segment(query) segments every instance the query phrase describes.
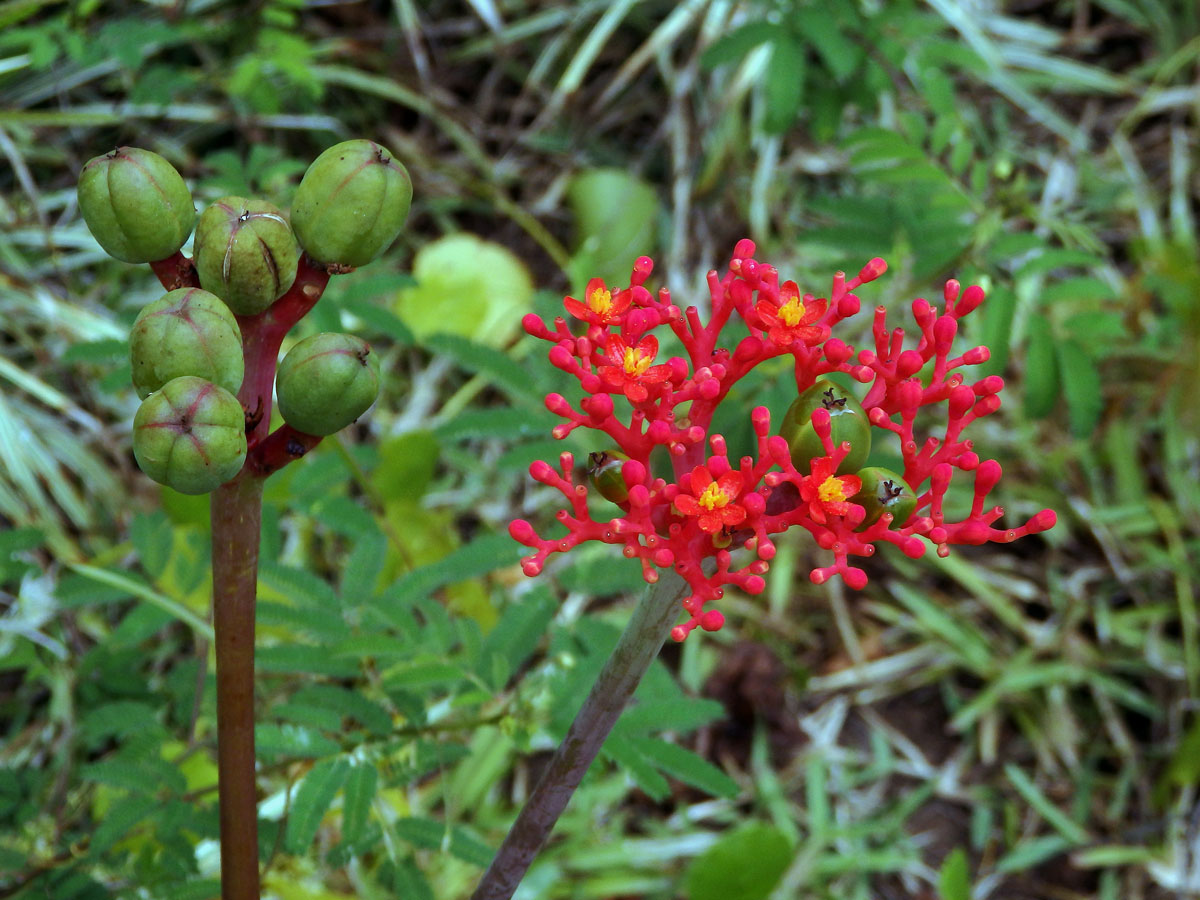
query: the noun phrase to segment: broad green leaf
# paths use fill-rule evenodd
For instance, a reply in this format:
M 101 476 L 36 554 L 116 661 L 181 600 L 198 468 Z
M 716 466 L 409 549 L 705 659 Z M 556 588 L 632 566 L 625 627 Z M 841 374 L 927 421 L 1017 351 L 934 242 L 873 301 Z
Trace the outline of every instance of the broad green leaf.
M 1053 410 L 1059 395 L 1059 372 L 1052 328 L 1045 316 L 1035 313 L 1030 318 L 1028 325 L 1028 336 L 1024 390 L 1024 409 L 1027 416 L 1035 419 L 1047 417 Z
M 1072 434 L 1080 439 L 1092 434 L 1104 409 L 1104 402 L 1101 377 L 1091 357 L 1077 341 L 1068 339 L 1058 343 L 1057 361 L 1062 378 L 1062 384 L 1067 406 L 1068 420 Z
M 863 52 L 858 43 L 846 36 L 841 29 L 837 20 L 828 9 L 815 6 L 803 6 L 791 12 L 791 20 L 794 32 L 820 56 L 837 81 L 843 82 L 859 71 L 863 57 Z
M 534 291 L 530 275 L 524 264 L 506 248 L 469 233 L 456 233 L 423 245 L 414 258 L 413 272 L 417 285 L 397 291 L 394 310 L 409 327 L 417 339 L 423 341 L 434 334 L 453 334 L 492 347 L 504 347 L 519 329 L 522 316 L 531 310 Z
M 792 861 L 792 851 L 787 839 L 778 828 L 759 822 L 749 822 L 727 833 L 691 863 L 686 874 L 685 887 L 688 900 L 766 900 L 780 880 Z
M 365 830 L 371 805 L 376 793 L 378 782 L 378 771 L 372 763 L 358 763 L 351 768 L 344 785 L 342 838 L 345 843 L 350 844 L 357 842 Z
M 618 727 L 625 733 L 634 735 L 666 731 L 690 732 L 703 725 L 723 718 L 726 714 L 724 706 L 717 701 L 698 698 L 690 698 L 682 702 L 674 699 L 662 702 L 639 702 L 626 709 L 621 716 Z
M 315 837 L 321 821 L 350 772 L 348 761 L 340 759 L 322 759 L 308 773 L 297 789 L 289 805 L 284 846 L 289 853 L 298 854 L 305 852 Z

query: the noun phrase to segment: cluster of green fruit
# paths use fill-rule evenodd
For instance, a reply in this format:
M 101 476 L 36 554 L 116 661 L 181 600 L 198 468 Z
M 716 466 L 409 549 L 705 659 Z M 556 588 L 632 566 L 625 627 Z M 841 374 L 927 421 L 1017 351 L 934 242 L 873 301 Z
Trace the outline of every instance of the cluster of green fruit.
M 208 493 L 240 473 L 250 448 L 246 439 L 263 414 L 263 397 L 238 397 L 247 370 L 275 372 L 278 343 L 243 341 L 244 332 L 281 324 L 271 313 L 292 288 L 301 264 L 325 272 L 343 272 L 371 261 L 396 238 L 407 216 L 413 190 L 407 171 L 385 148 L 364 139 L 329 147 L 307 170 L 296 192 L 289 219 L 266 201 L 230 196 L 214 201 L 197 220 L 192 197 L 180 174 L 161 155 L 126 146 L 89 161 L 80 176 L 78 194 L 83 219 L 104 250 L 117 259 L 132 263 L 156 263 L 176 257 L 196 224 L 192 263 L 195 272 L 186 283 L 144 308 L 133 326 L 130 344 L 133 383 L 143 402 L 134 419 L 134 455 L 141 469 L 154 480 L 187 494 Z M 326 436 L 353 422 L 375 401 L 379 384 L 379 361 L 365 341 L 351 335 L 325 332 L 299 341 L 279 363 L 275 386 L 280 412 L 288 426 L 303 435 Z M 250 359 L 252 353 L 269 354 L 270 359 Z
M 793 463 L 799 471 L 808 471 L 811 460 L 827 455 L 823 444 L 812 423 L 813 412 L 821 407 L 830 414 L 830 439 L 835 448 L 847 442 L 851 448 L 835 470 L 836 475 L 856 475 L 861 481 L 861 488 L 848 500 L 865 508 L 866 516 L 857 530 L 861 531 L 876 523 L 884 513 L 890 513 L 897 527 L 905 524 L 916 508 L 917 497 L 900 474 L 879 466 L 862 467 L 870 453 L 872 428 L 864 410 L 855 397 L 839 384 L 827 379 L 819 379 L 792 403 L 782 421 L 779 434 L 787 440 Z

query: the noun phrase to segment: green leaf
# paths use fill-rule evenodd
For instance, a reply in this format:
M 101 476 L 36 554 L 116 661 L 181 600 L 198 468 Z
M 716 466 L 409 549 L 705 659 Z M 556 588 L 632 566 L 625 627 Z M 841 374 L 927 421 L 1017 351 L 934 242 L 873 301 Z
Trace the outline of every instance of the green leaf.
M 380 705 L 367 697 L 361 692 L 335 685 L 325 684 L 313 684 L 299 690 L 292 697 L 293 702 L 321 706 L 338 712 L 343 716 L 355 719 L 375 735 L 389 735 L 392 730 L 392 721 L 390 713 Z
M 336 593 L 328 583 L 307 570 L 281 565 L 269 560 L 263 560 L 260 565 L 259 579 L 260 593 L 265 596 L 273 594 L 281 597 L 291 605 L 337 611 L 341 609 Z
M 420 567 L 402 577 L 387 589 L 379 602 L 386 603 L 391 599 L 413 600 L 429 596 L 432 592 L 445 585 L 475 578 L 514 564 L 520 559 L 525 550 L 506 534 L 493 534 L 482 536 L 448 554 L 436 563 Z
M 339 592 L 344 603 L 349 607 L 360 606 L 377 593 L 377 588 L 386 559 L 387 545 L 383 534 L 376 532 L 358 538 L 343 565 Z
M 332 803 L 335 796 L 351 771 L 346 759 L 322 759 L 307 774 L 297 790 L 289 808 L 286 828 L 284 845 L 288 852 L 298 854 L 305 852 L 314 839 L 322 819 Z
M 752 49 L 774 38 L 780 26 L 764 21 L 746 23 L 719 39 L 706 49 L 700 57 L 701 66 L 708 69 L 739 61 Z
M 486 677 L 494 672 L 492 658 L 501 658 L 505 664 L 502 678 L 504 682 L 514 672 L 533 654 L 558 608 L 558 603 L 545 585 L 539 584 L 527 592 L 519 599 L 507 605 L 500 619 L 485 638 L 480 656 L 479 674 Z M 501 689 L 503 684 L 492 683 L 493 688 Z
M 315 675 L 325 675 L 336 678 L 355 678 L 361 674 L 360 665 L 352 658 L 334 658 L 327 647 L 292 643 L 291 644 L 256 648 L 257 667 L 264 673 Z
M 737 784 L 718 768 L 694 753 L 675 744 L 654 738 L 632 738 L 628 741 L 647 758 L 668 774 L 685 783 L 718 797 L 731 798 L 737 795 L 739 789 Z
M 362 321 L 367 332 L 373 331 L 391 338 L 402 346 L 412 346 L 416 344 L 416 339 L 411 329 L 398 316 L 375 301 L 364 298 L 347 298 L 341 302 L 342 308 Z
M 794 10 L 792 14 L 792 26 L 809 46 L 813 48 L 825 63 L 838 82 L 844 82 L 860 70 L 864 53 L 853 40 L 847 37 L 839 27 L 837 21 L 828 8 L 805 6 Z
M 1095 429 L 1104 408 L 1104 401 L 1101 378 L 1095 364 L 1089 355 L 1077 341 L 1068 339 L 1058 343 L 1057 361 L 1062 375 L 1062 384 L 1067 406 L 1068 420 L 1072 434 L 1079 438 L 1089 437 Z
M 689 866 L 684 886 L 689 900 L 766 900 L 776 886 L 791 863 L 792 851 L 786 836 L 774 826 L 753 821 L 725 834 Z
M 140 795 L 125 795 L 110 805 L 100 823 L 92 833 L 90 852 L 101 855 L 151 815 L 160 804 L 156 797 Z
M 446 826 L 434 820 L 421 818 L 401 818 L 394 823 L 394 829 L 401 838 L 421 849 L 436 850 L 444 849 L 457 858 L 482 868 L 487 866 L 491 861 L 493 852 L 491 848 L 460 826 Z
M 966 852 L 959 846 L 949 853 L 944 860 L 939 873 L 939 888 L 940 900 L 970 900 L 971 896 L 969 870 Z
M 135 518 L 129 535 L 143 567 L 152 579 L 158 579 L 166 569 L 171 557 L 174 543 L 172 529 L 165 515 L 160 511 L 150 515 L 141 515 Z
M 423 346 L 437 353 L 448 356 L 465 369 L 487 376 L 492 384 L 502 389 L 515 400 L 534 400 L 541 406 L 541 397 L 535 381 L 525 369 L 504 352 L 458 335 L 439 333 L 431 335 L 422 342 Z
M 1024 411 L 1028 417 L 1036 419 L 1048 416 L 1053 410 L 1059 394 L 1059 374 L 1052 328 L 1045 316 L 1035 313 L 1029 319 L 1024 392 Z
M 763 125 L 765 131 L 772 134 L 781 134 L 787 131 L 795 121 L 804 95 L 804 81 L 807 62 L 804 46 L 786 32 L 779 31 L 772 42 L 772 53 L 765 80 L 765 102 L 766 110 Z
M 610 285 L 627 284 L 631 265 L 636 258 L 656 252 L 660 204 L 655 187 L 625 169 L 611 168 L 584 169 L 572 178 L 567 189 L 566 199 L 575 220 L 575 256 L 572 261 L 573 282 L 580 288 L 592 277 L 601 277 Z
M 504 347 L 520 328 L 521 317 L 532 309 L 534 290 L 530 273 L 524 264 L 504 246 L 465 232 L 448 235 L 422 246 L 413 261 L 414 286 L 397 291 L 394 310 L 422 343 L 434 333 L 450 334 L 492 347 Z
M 666 731 L 690 732 L 705 724 L 724 718 L 726 714 L 724 706 L 717 701 L 698 698 L 689 698 L 683 702 L 673 699 L 661 702 L 641 701 L 631 706 L 622 714 L 617 727 L 624 733 L 632 735 Z
M 292 757 L 299 758 L 316 758 L 334 755 L 342 749 L 337 743 L 322 735 L 315 729 L 291 723 L 280 725 L 269 723 L 261 723 L 255 726 L 255 737 L 257 753 L 260 758 L 267 760 Z
M 602 754 L 615 762 L 629 775 L 639 788 L 656 802 L 664 802 L 670 795 L 670 785 L 664 776 L 658 772 L 654 764 L 636 747 L 628 740 L 615 739 L 606 741 L 602 748 Z
M 416 430 L 385 439 L 378 445 L 379 463 L 371 475 L 373 485 L 384 501 L 400 499 L 417 501 L 424 495 L 434 473 L 440 454 L 440 447 L 437 439 L 432 432 L 425 430 Z
M 365 830 L 371 805 L 376 793 L 378 782 L 378 772 L 375 766 L 369 763 L 358 763 L 351 768 L 344 786 L 342 840 L 349 845 L 359 840 Z

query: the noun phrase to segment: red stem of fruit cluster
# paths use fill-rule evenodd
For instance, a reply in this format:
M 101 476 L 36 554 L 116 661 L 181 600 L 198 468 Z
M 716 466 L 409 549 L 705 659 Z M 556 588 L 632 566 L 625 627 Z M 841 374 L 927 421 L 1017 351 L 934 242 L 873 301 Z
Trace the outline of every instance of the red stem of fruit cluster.
M 245 375 L 238 397 L 247 412 L 248 461 L 239 475 L 213 492 L 211 503 L 213 597 L 217 693 L 218 765 L 222 900 L 260 900 L 256 780 L 254 678 L 255 614 L 264 478 L 317 445 L 321 437 L 302 434 L 285 425 L 270 434 L 272 396 L 278 353 L 285 334 L 316 304 L 328 282 L 329 272 L 303 255 L 293 286 L 266 311 L 252 316 L 237 316 L 243 339 Z M 179 253 L 150 265 L 166 289 L 200 286 L 192 261 Z

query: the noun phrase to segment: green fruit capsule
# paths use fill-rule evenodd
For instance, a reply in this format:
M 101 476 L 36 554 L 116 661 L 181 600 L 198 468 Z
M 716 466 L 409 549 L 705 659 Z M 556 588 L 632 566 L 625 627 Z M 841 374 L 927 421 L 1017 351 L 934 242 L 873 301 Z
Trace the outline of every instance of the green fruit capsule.
M 302 340 L 289 351 L 279 365 L 276 386 L 280 412 L 286 422 L 297 430 L 306 434 L 325 436 L 341 430 L 362 415 L 376 399 L 379 387 L 379 361 L 367 343 L 352 335 L 336 333 L 322 333 Z
M 892 513 L 894 528 L 905 524 L 916 508 L 917 498 L 909 485 L 896 472 L 880 467 L 867 467 L 857 473 L 862 481 L 860 490 L 851 498 L 851 502 L 863 506 L 867 515 L 857 530 L 862 530 L 876 523 L 884 513 Z
M 130 337 L 130 353 L 133 383 L 138 394 L 143 399 L 173 379 L 187 375 L 203 378 L 234 394 L 241 388 L 244 372 L 243 348 L 240 329 L 232 312 L 217 296 L 197 288 L 184 288 L 172 291 L 142 309 L 134 323 Z
M 107 154 L 92 159 L 83 167 L 78 184 L 78 201 L 85 223 L 102 248 L 116 259 L 131 263 L 153 262 L 171 257 L 187 240 L 195 220 L 195 212 L 190 192 L 180 175 L 168 161 L 153 152 L 133 147 L 120 147 Z
M 829 411 L 833 447 L 837 448 L 844 442 L 850 442 L 851 449 L 834 474 L 848 474 L 860 468 L 869 456 L 871 441 L 871 427 L 865 412 L 854 396 L 838 384 L 826 379 L 820 379 L 798 397 L 788 409 L 781 425 L 780 434 L 788 442 L 794 466 L 801 472 L 807 472 L 812 459 L 827 455 L 824 447 L 811 422 L 812 413 L 821 406 Z
M 588 457 L 588 476 L 593 486 L 602 497 L 616 504 L 627 502 L 630 493 L 622 475 L 622 466 L 629 457 L 624 452 L 613 450 L 591 452 Z
M 289 224 L 276 207 L 262 200 L 230 196 L 219 199 L 206 209 L 199 219 L 194 244 L 194 258 L 201 286 L 220 297 L 238 315 L 253 315 L 264 311 L 290 287 L 296 275 L 300 250 Z
M 172 379 L 144 400 L 134 418 L 133 449 L 138 466 L 152 479 L 185 494 L 202 494 L 210 492 L 239 473 L 246 457 L 245 413 L 240 403 L 231 393 L 204 379 L 192 375 Z
M 352 267 L 366 265 L 387 248 L 398 235 L 407 217 L 412 197 L 412 185 L 407 171 L 386 148 L 367 140 L 352 140 L 335 145 L 322 153 L 307 170 L 296 192 L 291 211 L 291 224 L 302 247 L 316 262 Z

